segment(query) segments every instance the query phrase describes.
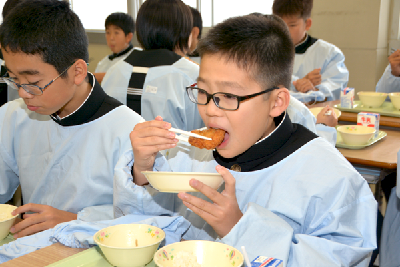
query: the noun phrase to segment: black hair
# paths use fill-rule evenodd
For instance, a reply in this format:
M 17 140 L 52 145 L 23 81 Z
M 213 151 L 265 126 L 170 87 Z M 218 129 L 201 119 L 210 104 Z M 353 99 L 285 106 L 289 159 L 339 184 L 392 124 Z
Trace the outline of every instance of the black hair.
M 177 48 L 185 52 L 190 48 L 188 43 L 192 28 L 192 16 L 189 7 L 180 0 L 146 0 L 140 8 L 138 12 L 136 23 L 136 29 L 138 41 L 145 50 L 156 49 L 167 49 L 173 51 Z
M 15 6 L 24 1 L 26 0 L 7 0 L 4 5 L 2 11 L 2 15 L 3 19 L 7 16 L 8 12 L 9 14 L 10 12 Z
M 105 22 L 105 28 L 107 29 L 108 26 L 113 25 L 123 30 L 126 36 L 130 33 L 134 33 L 135 31 L 135 23 L 133 18 L 128 14 L 121 12 L 111 13 L 106 19 Z
M 48 64 L 54 66 L 58 73 L 62 72 L 77 60 L 82 59 L 87 62 L 89 58 L 88 47 L 88 40 L 83 26 L 79 18 L 70 8 L 68 2 L 55 0 L 29 0 L 13 8 L 0 26 L 0 41 L 2 49 L 16 53 L 22 53 L 41 56 L 43 61 Z M 65 73 L 62 77 L 67 77 Z
M 202 38 L 201 37 L 202 32 L 203 24 L 202 18 L 200 12 L 196 9 L 190 6 L 188 7 L 190 7 L 193 19 L 193 27 L 197 27 L 199 28 L 199 32 L 198 39 Z
M 283 20 L 274 15 L 267 15 L 263 16 L 255 15 L 248 15 L 228 19 L 212 28 L 207 35 L 199 41 L 198 50 L 202 58 L 205 55 L 218 55 L 225 59 L 236 63 L 239 68 L 248 72 L 251 77 L 266 89 L 275 86 L 283 85 L 287 88 L 290 87 L 294 56 L 294 46 L 288 29 Z
M 313 0 L 274 0 L 272 10 L 274 12 L 272 13 L 281 17 L 286 16 L 293 16 L 297 15 L 304 19 L 305 20 L 311 17 L 311 13 L 313 6 Z

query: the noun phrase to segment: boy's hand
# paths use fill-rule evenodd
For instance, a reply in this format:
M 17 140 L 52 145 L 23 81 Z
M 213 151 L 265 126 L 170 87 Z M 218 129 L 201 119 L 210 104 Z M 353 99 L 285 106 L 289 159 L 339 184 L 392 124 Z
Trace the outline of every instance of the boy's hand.
M 322 123 L 326 125 L 331 127 L 335 127 L 338 123 L 338 118 L 332 107 L 327 106 L 323 108 L 317 116 L 317 122 L 315 123 Z M 330 115 L 327 115 L 327 113 L 330 113 Z
M 12 227 L 10 231 L 14 234 L 14 238 L 18 238 L 33 234 L 55 227 L 57 224 L 70 221 L 77 219 L 77 214 L 65 211 L 59 210 L 50 206 L 46 205 L 30 203 L 19 207 L 12 212 L 13 216 L 26 212 L 35 212 L 30 214 L 23 214 L 23 220 Z
M 294 85 L 297 91 L 304 93 L 306 93 L 311 90 L 312 91 L 317 91 L 317 90 L 314 86 L 311 81 L 305 78 L 304 78 L 293 81 L 293 85 Z
M 185 193 L 179 193 L 178 196 L 188 208 L 205 220 L 209 224 L 211 225 L 218 235 L 221 238 L 228 234 L 235 225 L 241 218 L 243 215 L 237 202 L 235 191 L 235 179 L 229 172 L 227 169 L 221 166 L 217 166 L 216 169 L 222 176 L 225 181 L 225 190 L 221 193 L 211 188 L 197 180 L 193 179 L 190 181 L 190 185 L 208 197 L 213 203 L 204 200 Z
M 389 56 L 389 62 L 391 66 L 391 71 L 393 76 L 400 77 L 400 49 L 398 49 Z
M 320 73 L 321 69 L 319 68 L 317 69 L 315 69 L 307 74 L 304 78 L 308 79 L 314 86 L 321 84 L 321 75 Z
M 130 137 L 134 156 L 134 166 L 133 170 L 134 180 L 136 184 L 141 185 L 148 183 L 147 180 L 141 171 L 152 171 L 156 155 L 159 151 L 175 147 L 178 141 L 175 137 L 175 133 L 168 131 L 171 127 L 171 123 L 164 122 L 160 116 L 157 116 L 155 120 L 136 124 L 133 131 L 130 133 Z

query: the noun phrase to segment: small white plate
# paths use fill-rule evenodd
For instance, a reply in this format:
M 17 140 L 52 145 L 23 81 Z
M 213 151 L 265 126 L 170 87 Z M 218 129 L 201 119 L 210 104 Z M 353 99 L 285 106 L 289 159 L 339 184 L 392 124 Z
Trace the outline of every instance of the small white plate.
M 214 189 L 218 189 L 224 181 L 222 177 L 219 173 L 211 173 L 189 172 L 161 172 L 145 171 L 141 173 L 143 173 L 146 177 L 150 184 L 156 189 L 161 192 L 177 193 L 180 192 L 198 192 L 188 184 L 191 179 L 198 180 Z

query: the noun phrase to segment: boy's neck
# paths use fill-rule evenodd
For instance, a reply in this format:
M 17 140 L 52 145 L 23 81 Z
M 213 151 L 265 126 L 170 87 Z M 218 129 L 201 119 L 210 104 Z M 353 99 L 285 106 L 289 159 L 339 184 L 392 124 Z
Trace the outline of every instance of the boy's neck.
M 87 83 L 86 78 L 82 83 L 75 88 L 75 93 L 71 100 L 64 105 L 57 113 L 58 117 L 61 119 L 66 117 L 73 113 L 78 109 L 79 109 L 89 96 L 93 86 L 88 82 Z
M 304 36 L 299 43 L 295 45 L 296 47 L 303 44 L 307 39 L 308 38 L 308 34 L 306 31 Z

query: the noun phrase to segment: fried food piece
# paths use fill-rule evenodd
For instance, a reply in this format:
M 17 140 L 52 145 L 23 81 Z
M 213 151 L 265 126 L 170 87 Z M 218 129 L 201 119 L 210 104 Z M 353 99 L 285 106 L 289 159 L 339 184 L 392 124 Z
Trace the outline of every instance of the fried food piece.
M 189 143 L 193 146 L 203 149 L 204 148 L 209 150 L 212 149 L 216 148 L 219 144 L 221 144 L 224 139 L 225 135 L 225 131 L 221 129 L 218 129 L 208 128 L 205 130 L 194 130 L 190 132 L 201 135 L 207 137 L 212 138 L 212 140 L 206 140 L 198 138 L 193 137 L 189 137 Z

